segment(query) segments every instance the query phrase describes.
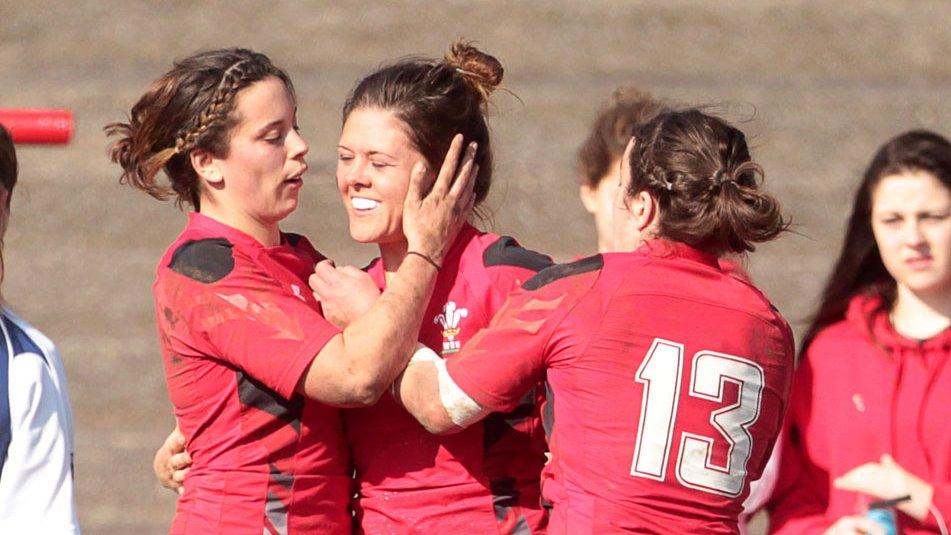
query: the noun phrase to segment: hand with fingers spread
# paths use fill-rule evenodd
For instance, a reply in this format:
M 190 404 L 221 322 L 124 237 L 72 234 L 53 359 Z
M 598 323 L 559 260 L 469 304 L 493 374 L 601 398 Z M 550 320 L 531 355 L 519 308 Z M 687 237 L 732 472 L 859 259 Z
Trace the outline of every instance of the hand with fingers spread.
M 927 518 L 933 495 L 933 487 L 923 480 L 905 470 L 889 454 L 883 454 L 879 462 L 869 462 L 854 468 L 834 481 L 833 486 L 839 489 L 862 493 L 876 498 L 885 500 L 907 495 L 910 499 L 895 505 L 899 510 L 920 521 Z
M 877 523 L 867 518 L 860 516 L 846 516 L 840 518 L 822 534 L 825 535 L 887 535 L 883 527 Z
M 426 194 L 430 174 L 423 163 L 419 163 L 414 166 L 403 210 L 403 231 L 408 243 L 408 250 L 425 257 L 437 266 L 441 265 L 444 255 L 471 213 L 475 197 L 473 190 L 479 167 L 474 162 L 478 146 L 470 142 L 463 153 L 463 135 L 455 135 L 441 167 L 428 194 Z
M 380 295 L 377 285 L 367 273 L 353 266 L 335 267 L 331 260 L 324 260 L 316 264 L 314 273 L 309 277 L 309 283 L 316 301 L 320 301 L 324 318 L 343 330 L 355 319 L 363 315 L 369 310 Z
M 156 451 L 153 461 L 153 469 L 156 479 L 165 487 L 176 492 L 180 495 L 184 493 L 184 481 L 190 469 L 192 462 L 190 456 L 185 450 L 185 438 L 177 426 L 169 435 L 160 448 Z

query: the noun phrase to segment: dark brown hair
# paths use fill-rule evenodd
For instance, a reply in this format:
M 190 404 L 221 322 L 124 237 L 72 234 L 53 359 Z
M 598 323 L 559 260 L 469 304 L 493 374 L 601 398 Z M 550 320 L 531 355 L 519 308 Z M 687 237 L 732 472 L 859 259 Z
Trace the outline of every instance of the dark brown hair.
M 578 156 L 579 167 L 582 183 L 594 188 L 598 186 L 599 180 L 607 174 L 612 163 L 623 155 L 626 146 L 636 130 L 667 109 L 663 103 L 654 99 L 650 94 L 632 86 L 616 88 L 610 101 L 598 114 L 587 137 L 579 149 Z
M 16 184 L 18 176 L 18 163 L 14 145 L 12 138 L 6 129 L 0 124 L 0 185 L 8 192 L 7 203 L 5 208 L 9 209 L 13 190 Z
M 856 194 L 839 257 L 821 295 L 821 301 L 803 340 L 801 356 L 821 329 L 844 318 L 850 299 L 860 293 L 878 297 L 884 310 L 891 310 L 896 297 L 896 281 L 885 268 L 872 230 L 871 217 L 874 190 L 885 176 L 917 171 L 929 173 L 938 179 L 946 188 L 951 189 L 951 143 L 945 138 L 930 131 L 917 130 L 904 133 L 890 140 L 878 149 L 865 172 Z
M 637 141 L 631 157 L 631 182 L 627 194 L 632 197 L 641 191 L 646 191 L 656 198 L 659 206 L 658 236 L 685 243 L 718 255 L 729 252 L 738 253 L 755 250 L 754 244 L 772 240 L 788 227 L 776 199 L 760 190 L 758 178 L 763 176 L 763 169 L 752 161 L 744 134 L 724 121 L 695 110 L 663 112 L 635 133 Z
M 3 281 L 4 273 L 3 242 L 9 217 L 9 213 L 13 191 L 18 179 L 18 164 L 14 144 L 12 138 L 6 129 L 0 124 L 0 185 L 7 193 L 6 204 L 0 207 L 0 281 Z
M 476 205 L 480 204 L 486 197 L 490 187 L 492 172 L 492 153 L 486 119 L 489 95 L 503 80 L 503 67 L 497 59 L 480 51 L 467 41 L 457 40 L 442 60 L 411 58 L 383 67 L 362 79 L 351 92 L 343 108 L 342 118 L 344 123 L 354 110 L 362 108 L 375 108 L 391 111 L 408 126 L 407 133 L 414 146 L 423 156 L 431 169 L 439 169 L 454 135 L 461 133 L 467 143 L 473 141 L 479 144 L 474 162 L 480 166 L 475 185 Z
M 293 87 L 289 77 L 283 70 L 273 65 L 267 56 L 246 49 L 232 48 L 198 53 L 175 63 L 172 69 L 153 83 L 132 109 L 127 123 L 111 123 L 104 128 L 108 136 L 118 136 L 109 149 L 110 158 L 123 168 L 120 182 L 145 191 L 157 199 L 164 200 L 175 194 L 179 207 L 188 202 L 194 209 L 199 210 L 200 189 L 198 177 L 190 162 L 189 152 L 198 147 L 222 157 L 227 155 L 230 129 L 240 120 L 233 112 L 237 93 L 256 82 L 269 77 L 277 77 L 293 94 Z M 163 168 L 170 181 L 170 186 L 160 185 L 155 178 Z

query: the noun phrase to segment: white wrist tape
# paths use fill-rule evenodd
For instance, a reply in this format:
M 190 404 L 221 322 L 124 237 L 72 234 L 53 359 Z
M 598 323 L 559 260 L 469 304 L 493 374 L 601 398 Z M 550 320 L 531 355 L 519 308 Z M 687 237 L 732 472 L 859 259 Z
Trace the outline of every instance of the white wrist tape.
M 437 372 L 437 379 L 440 401 L 454 424 L 464 428 L 479 420 L 488 412 L 462 390 L 452 379 L 448 373 L 445 360 L 440 357 L 433 351 L 420 343 L 418 348 L 409 362 L 431 362 L 435 365 Z
M 435 352 L 425 345 L 419 342 L 418 341 L 415 351 L 408 363 L 427 362 L 441 362 L 442 360 Z

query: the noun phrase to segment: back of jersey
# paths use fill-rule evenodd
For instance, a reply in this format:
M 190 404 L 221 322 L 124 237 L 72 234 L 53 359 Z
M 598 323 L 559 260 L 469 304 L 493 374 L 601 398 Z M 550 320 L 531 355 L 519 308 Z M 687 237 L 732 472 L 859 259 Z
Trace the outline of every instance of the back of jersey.
M 641 253 L 605 255 L 600 273 L 553 335 L 548 348 L 548 378 L 554 393 L 554 434 L 552 448 L 556 462 L 544 487 L 545 496 L 556 502 L 551 533 L 608 533 L 622 531 L 669 533 L 736 533 L 736 520 L 752 480 L 759 478 L 781 426 L 793 365 L 792 339 L 788 326 L 756 289 L 718 270 L 716 258 L 679 244 L 668 255 L 652 256 Z

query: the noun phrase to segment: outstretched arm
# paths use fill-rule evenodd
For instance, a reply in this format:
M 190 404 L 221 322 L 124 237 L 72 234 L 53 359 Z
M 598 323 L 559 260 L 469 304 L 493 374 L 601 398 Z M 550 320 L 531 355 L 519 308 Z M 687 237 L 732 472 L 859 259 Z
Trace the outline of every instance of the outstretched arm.
M 447 362 L 428 349 L 418 350 L 406 370 L 394 386 L 393 396 L 430 432 L 442 434 L 455 432 L 483 418 L 490 412 L 512 410 L 529 389 L 540 380 L 545 371 L 549 337 L 567 311 L 557 307 L 563 301 L 561 295 L 551 298 L 530 291 L 518 290 L 510 295 L 488 328 L 479 331 L 465 346 L 459 354 Z

